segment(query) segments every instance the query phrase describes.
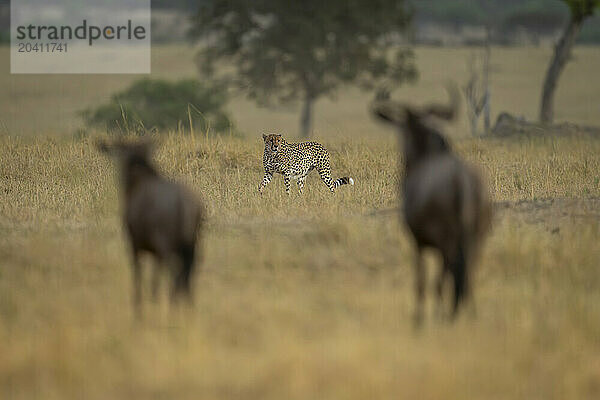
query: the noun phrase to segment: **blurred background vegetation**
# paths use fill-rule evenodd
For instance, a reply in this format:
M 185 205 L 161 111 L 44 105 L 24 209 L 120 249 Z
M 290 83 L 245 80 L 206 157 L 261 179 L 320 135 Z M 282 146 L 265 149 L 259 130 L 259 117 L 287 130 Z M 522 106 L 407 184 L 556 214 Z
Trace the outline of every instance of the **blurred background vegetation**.
M 554 34 L 568 21 L 569 9 L 562 1 L 556 0 L 411 0 L 410 2 L 414 10 L 416 40 L 428 43 L 435 42 L 444 43 L 444 32 L 457 32 L 484 26 L 492 21 L 499 32 L 495 39 L 498 43 L 509 44 L 518 44 L 524 41 L 535 41 Z M 200 5 L 208 0 L 152 0 L 153 14 L 153 41 L 161 42 L 185 40 L 185 29 L 186 17 L 195 13 Z M 596 16 L 587 23 L 578 39 L 578 43 L 600 43 L 600 16 Z M 9 41 L 9 0 L 0 0 L 0 40 Z M 434 30 L 438 33 L 430 32 Z
M 357 108 L 363 110 L 373 98 L 385 97 L 402 84 L 402 96 L 410 92 L 408 85 L 428 74 L 429 61 L 416 58 L 420 49 L 437 50 L 435 59 L 450 51 L 463 67 L 450 78 L 460 85 L 474 86 L 473 104 L 485 103 L 485 131 L 489 130 L 490 120 L 506 110 L 532 119 L 539 100 L 528 98 L 525 107 L 507 107 L 499 92 L 507 86 L 494 81 L 501 52 L 521 48 L 530 63 L 539 63 L 528 81 L 540 79 L 548 71 L 546 83 L 534 82 L 535 90 L 541 93 L 542 86 L 549 88 L 543 96 L 552 106 L 554 90 L 566 63 L 572 59 L 570 41 L 547 63 L 547 53 L 564 38 L 572 19 L 569 4 L 592 2 L 587 0 L 380 0 L 369 2 L 308 1 L 294 7 L 272 0 L 241 1 L 199 0 L 152 0 L 153 81 L 139 81 L 133 76 L 102 77 L 44 76 L 32 81 L 17 75 L 0 76 L 9 88 L 0 99 L 0 130 L 32 133 L 44 129 L 85 132 L 79 128 L 121 131 L 127 126 L 137 131 L 156 128 L 161 131 L 193 127 L 202 131 L 210 125 L 212 133 L 233 132 L 234 121 L 241 134 L 257 128 L 243 119 L 248 115 L 258 121 L 266 115 L 270 121 L 260 123 L 277 129 L 276 121 L 285 119 L 287 132 L 308 136 L 317 125 L 319 110 L 346 98 L 344 93 L 357 87 L 372 93 L 357 95 Z M 576 43 L 600 44 L 600 17 L 596 11 L 571 31 Z M 0 42 L 8 42 L 10 9 L 8 0 L 0 0 Z M 584 111 L 568 120 L 587 123 L 593 113 L 589 100 Z M 41 93 L 56 93 L 58 103 L 48 108 Z M 291 130 L 288 116 L 292 111 L 298 124 Z M 230 10 L 235 10 L 237 22 L 229 24 Z M 39 117 L 34 119 L 21 117 L 34 111 Z M 485 46 L 487 54 L 485 59 L 479 54 Z M 489 46 L 495 46 L 491 62 Z M 271 111 L 266 114 L 262 109 L 266 104 Z M 513 60 L 522 64 L 523 58 L 517 57 Z M 531 56 L 534 47 L 539 57 Z M 525 66 L 518 65 L 521 74 Z M 370 123 L 363 121 L 361 129 Z
M 174 82 L 158 79 L 141 79 L 133 83 L 130 87 L 113 95 L 111 101 L 94 109 L 85 110 L 82 114 L 87 124 L 118 133 L 129 132 L 144 132 L 150 130 L 191 130 L 195 128 L 202 132 L 213 132 L 218 133 L 231 132 L 233 128 L 231 121 L 222 108 L 228 100 L 223 86 L 203 84 L 196 80 L 190 79 L 185 79 Z
M 496 32 L 493 39 L 495 43 L 509 45 L 539 43 L 553 38 L 569 19 L 569 7 L 560 0 L 410 0 L 409 2 L 414 12 L 414 31 L 417 44 L 445 44 L 449 42 L 456 44 L 468 44 L 472 42 L 473 31 L 492 23 Z M 201 4 L 210 2 L 207 0 L 153 0 L 152 4 L 157 24 L 161 12 L 170 13 L 195 13 Z M 578 39 L 578 43 L 600 43 L 600 16 L 595 16 L 584 27 Z M 178 40 L 183 37 L 175 38 L 169 35 L 171 40 Z M 478 35 L 483 39 L 483 34 Z

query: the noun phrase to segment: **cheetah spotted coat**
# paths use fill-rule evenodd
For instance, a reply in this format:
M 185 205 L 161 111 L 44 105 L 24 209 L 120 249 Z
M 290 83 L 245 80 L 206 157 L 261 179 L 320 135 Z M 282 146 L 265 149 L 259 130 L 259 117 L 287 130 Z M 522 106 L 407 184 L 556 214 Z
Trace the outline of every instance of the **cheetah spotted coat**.
M 311 170 L 316 168 L 322 180 L 332 193 L 338 187 L 345 184 L 354 184 L 354 180 L 349 177 L 343 177 L 333 181 L 331 177 L 330 159 L 328 151 L 320 144 L 316 142 L 290 143 L 286 142 L 280 134 L 263 134 L 263 139 L 265 144 L 263 162 L 265 173 L 262 181 L 259 186 L 259 192 L 262 193 L 263 189 L 272 179 L 274 173 L 283 174 L 286 193 L 290 193 L 290 179 L 296 179 L 299 192 L 302 193 L 306 177 Z

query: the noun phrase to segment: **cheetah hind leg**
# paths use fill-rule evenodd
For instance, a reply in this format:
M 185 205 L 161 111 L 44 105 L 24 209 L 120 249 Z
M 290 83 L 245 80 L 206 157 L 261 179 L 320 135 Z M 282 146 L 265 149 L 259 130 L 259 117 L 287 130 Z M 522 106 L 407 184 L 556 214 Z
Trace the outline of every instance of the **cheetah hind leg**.
M 331 177 L 331 171 L 329 165 L 323 165 L 317 169 L 320 176 L 322 180 L 332 193 L 335 192 L 335 187 Z
M 306 174 L 305 176 L 302 176 L 297 179 L 297 183 L 298 189 L 299 194 L 302 194 L 306 178 Z

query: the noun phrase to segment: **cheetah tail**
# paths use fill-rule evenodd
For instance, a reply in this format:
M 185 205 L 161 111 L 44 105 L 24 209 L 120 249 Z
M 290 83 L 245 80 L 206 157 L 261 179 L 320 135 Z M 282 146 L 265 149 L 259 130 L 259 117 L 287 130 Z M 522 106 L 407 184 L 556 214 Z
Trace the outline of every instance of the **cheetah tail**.
M 336 179 L 333 184 L 334 186 L 334 188 L 338 188 L 340 186 L 347 184 L 354 185 L 354 181 L 353 178 L 349 177 L 341 177 L 343 178 Z

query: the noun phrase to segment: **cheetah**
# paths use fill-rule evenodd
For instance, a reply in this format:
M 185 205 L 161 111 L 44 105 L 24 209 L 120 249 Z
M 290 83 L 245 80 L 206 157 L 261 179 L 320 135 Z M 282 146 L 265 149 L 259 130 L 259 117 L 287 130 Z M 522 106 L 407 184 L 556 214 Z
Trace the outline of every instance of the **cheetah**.
M 296 179 L 299 192 L 301 195 L 307 175 L 312 169 L 316 168 L 322 180 L 332 193 L 340 186 L 347 184 L 354 185 L 354 180 L 350 177 L 343 177 L 333 181 L 331 177 L 330 160 L 328 151 L 320 144 L 316 142 L 288 143 L 280 134 L 263 134 L 263 139 L 265 144 L 263 162 L 265 173 L 262 181 L 259 185 L 259 192 L 262 194 L 264 188 L 272 179 L 274 173 L 279 173 L 283 175 L 287 194 L 290 194 L 290 179 Z

